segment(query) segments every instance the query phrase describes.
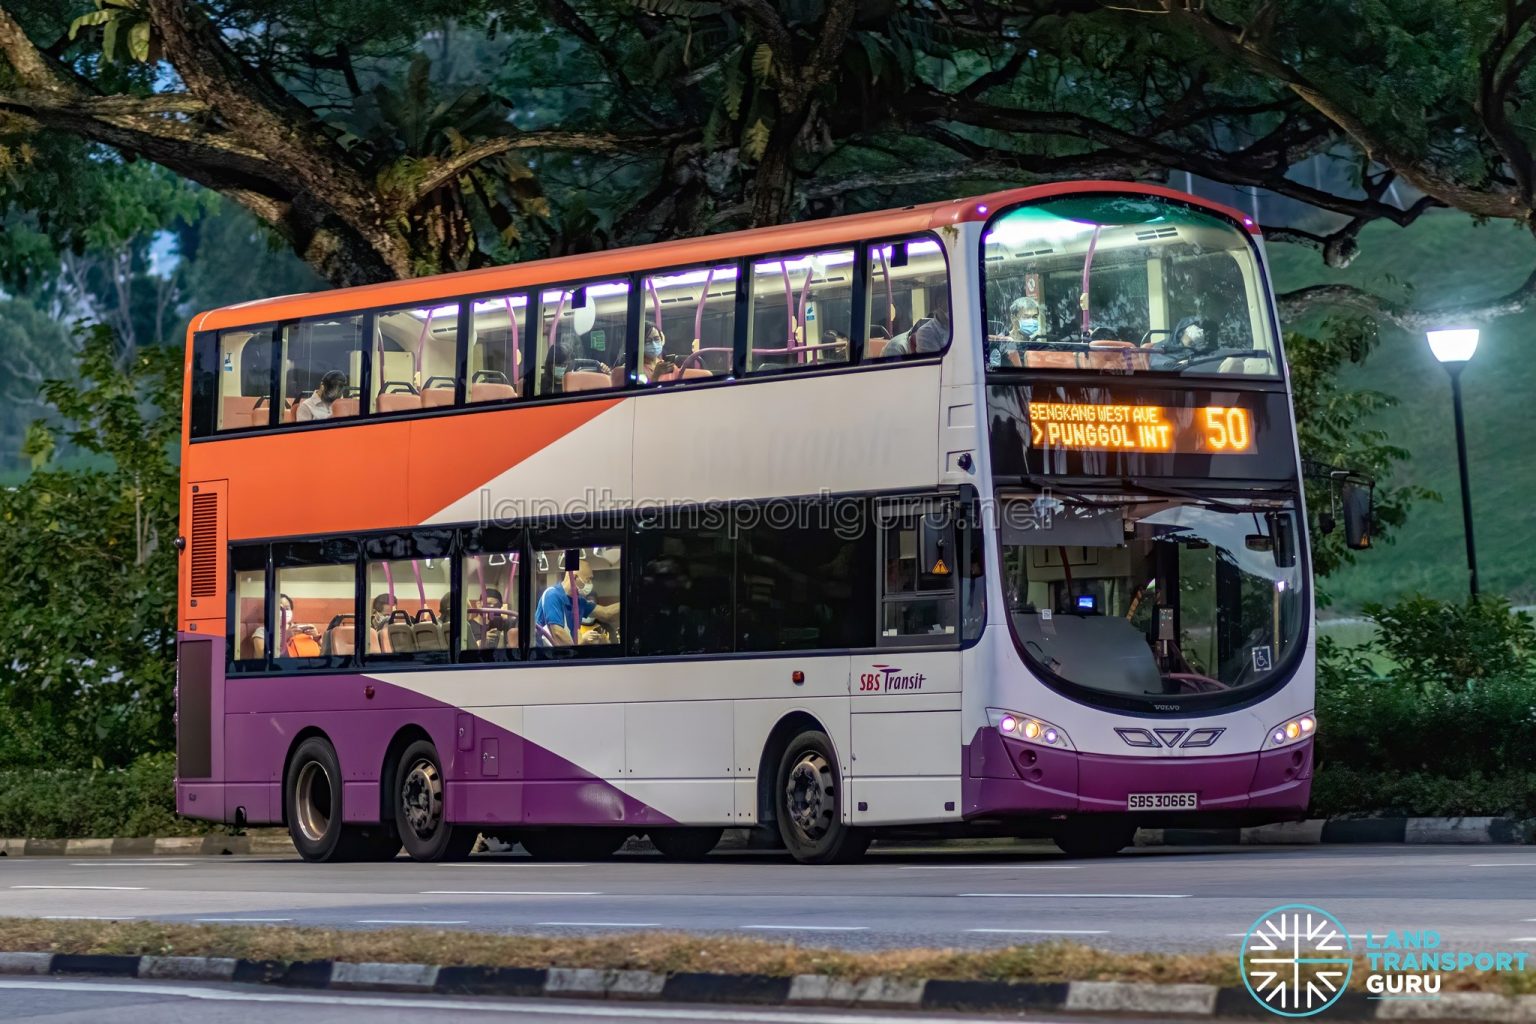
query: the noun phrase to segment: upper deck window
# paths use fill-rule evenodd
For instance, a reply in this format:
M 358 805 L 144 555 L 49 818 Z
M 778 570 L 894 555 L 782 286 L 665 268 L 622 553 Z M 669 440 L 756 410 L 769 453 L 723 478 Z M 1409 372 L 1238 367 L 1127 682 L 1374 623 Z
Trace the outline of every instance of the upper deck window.
M 854 251 L 849 248 L 777 257 L 752 263 L 748 370 L 753 371 L 777 371 L 814 368 L 849 363 L 853 305 L 852 294 L 855 265 Z
M 643 279 L 639 385 L 699 380 L 732 375 L 739 270 L 733 263 L 690 270 L 666 271 Z
M 1222 218 L 1167 199 L 1149 196 L 1085 195 L 1013 207 L 990 221 L 983 245 L 984 297 L 989 326 L 988 367 L 1226 376 L 1278 377 L 1279 360 L 1258 260 L 1244 231 Z
M 930 237 L 922 237 L 870 245 L 866 267 L 868 308 L 865 353 L 866 359 L 891 359 L 937 355 L 946 348 L 951 336 L 947 265 L 941 245 Z
M 282 405 L 281 422 L 304 422 L 357 416 L 361 409 L 365 329 L 363 314 L 307 319 L 288 326 L 283 333 L 281 375 Z
M 629 280 L 592 281 L 565 289 L 542 291 L 534 392 L 542 396 L 574 392 L 602 390 L 622 385 L 622 377 L 615 381 L 614 367 L 623 363 L 629 326 Z
M 395 413 L 453 404 L 456 385 L 456 363 L 458 303 L 438 303 L 379 312 L 375 315 L 372 354 L 372 397 L 369 410 L 375 413 Z
M 523 341 L 527 337 L 529 297 L 525 294 L 507 294 L 475 300 L 471 309 L 468 363 L 469 381 L 466 398 L 471 403 L 508 400 L 520 396 L 523 372 Z
M 192 437 L 205 436 L 209 433 L 269 426 L 271 414 L 272 329 L 268 326 L 199 333 L 194 341 L 192 373 L 193 392 L 190 431 Z

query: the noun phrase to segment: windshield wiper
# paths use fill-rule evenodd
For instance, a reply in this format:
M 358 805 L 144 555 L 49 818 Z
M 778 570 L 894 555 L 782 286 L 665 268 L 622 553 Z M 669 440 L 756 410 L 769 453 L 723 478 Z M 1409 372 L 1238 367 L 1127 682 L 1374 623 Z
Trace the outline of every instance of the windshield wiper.
M 1182 498 L 1201 502 L 1219 511 L 1234 514 L 1248 514 L 1254 510 L 1250 508 L 1243 508 L 1200 493 L 1161 484 L 1149 484 L 1135 478 L 1127 477 L 1121 479 L 1121 484 L 1128 489 L 1166 497 Z

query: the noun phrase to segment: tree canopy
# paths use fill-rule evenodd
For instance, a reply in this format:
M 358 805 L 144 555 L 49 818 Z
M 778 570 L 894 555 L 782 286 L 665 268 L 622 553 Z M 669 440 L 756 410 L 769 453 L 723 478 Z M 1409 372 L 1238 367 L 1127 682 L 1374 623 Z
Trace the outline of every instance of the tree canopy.
M 1536 211 L 1536 157 L 1520 110 L 1536 90 L 1536 0 L 1321 0 L 1307 5 L 1255 0 L 424 0 L 406 8 L 384 0 L 0 0 L 0 205 L 59 246 L 79 246 L 115 162 L 147 160 L 244 206 L 332 284 L 350 284 L 908 202 L 1061 177 L 1161 178 L 1174 169 L 1286 196 L 1328 216 L 1270 228 L 1271 236 L 1312 245 L 1333 266 L 1351 260 L 1362 227 L 1380 219 L 1404 226 L 1436 206 L 1529 226 Z M 1286 298 L 1292 308 L 1323 301 L 1378 309 L 1379 300 L 1354 290 L 1326 284 Z M 1514 293 L 1457 302 L 1454 312 L 1478 316 L 1523 305 L 1536 289 L 1536 272 Z M 1320 158 L 1348 172 L 1310 181 L 1297 166 Z M 3 270 L 13 276 L 36 251 L 5 244 Z M 1387 307 L 1385 314 L 1407 324 L 1423 314 Z

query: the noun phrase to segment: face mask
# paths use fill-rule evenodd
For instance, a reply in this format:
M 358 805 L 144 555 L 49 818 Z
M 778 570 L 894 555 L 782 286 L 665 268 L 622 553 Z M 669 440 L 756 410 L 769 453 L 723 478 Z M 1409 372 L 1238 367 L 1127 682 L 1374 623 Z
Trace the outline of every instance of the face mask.
M 562 366 L 557 366 L 553 368 L 553 377 L 555 381 L 561 381 L 566 373 L 566 368 Z
M 1027 334 L 1034 334 L 1038 332 L 1039 327 L 1039 323 L 1038 319 L 1030 318 L 1020 318 L 1018 321 L 1020 331 Z
M 586 597 L 590 596 L 594 589 L 594 582 L 589 578 L 578 581 L 578 591 L 581 597 Z
M 659 340 L 647 340 L 645 344 L 645 355 L 649 358 L 658 358 L 662 355 L 663 349 L 663 343 Z

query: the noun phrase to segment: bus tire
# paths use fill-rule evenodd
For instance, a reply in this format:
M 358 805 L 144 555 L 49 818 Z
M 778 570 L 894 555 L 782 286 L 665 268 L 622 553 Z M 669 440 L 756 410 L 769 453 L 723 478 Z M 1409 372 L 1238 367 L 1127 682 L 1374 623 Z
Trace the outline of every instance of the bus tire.
M 862 857 L 870 841 L 868 830 L 852 828 L 843 822 L 841 799 L 841 780 L 835 753 L 827 735 L 819 730 L 807 730 L 796 735 L 787 746 L 780 760 L 774 787 L 774 810 L 779 832 L 790 855 L 799 862 L 809 864 L 849 863 Z
M 418 739 L 405 749 L 398 762 L 391 792 L 395 827 L 409 856 L 414 860 L 430 862 L 465 859 L 473 849 L 478 833 L 474 828 L 456 827 L 447 821 L 445 806 L 445 781 L 441 761 L 433 743 Z
M 1052 840 L 1065 855 L 1076 858 L 1099 858 L 1112 856 L 1133 843 L 1136 830 L 1135 824 L 1111 821 L 1095 821 L 1091 818 L 1080 818 L 1067 821 L 1053 833 Z
M 696 827 L 677 827 L 650 831 L 649 839 L 665 859 L 681 861 L 701 861 L 718 845 L 723 833 L 723 828 Z
M 338 758 L 331 743 L 323 737 L 311 736 L 299 744 L 290 759 L 285 776 L 285 807 L 290 835 L 296 849 L 304 860 L 314 862 L 390 859 L 400 850 L 399 841 L 391 834 L 387 825 L 343 826 L 342 779 Z
M 558 862 L 565 861 L 602 860 L 612 856 L 627 838 L 627 833 L 617 829 L 597 827 L 570 827 L 533 830 L 519 833 L 519 841 L 533 860 Z

